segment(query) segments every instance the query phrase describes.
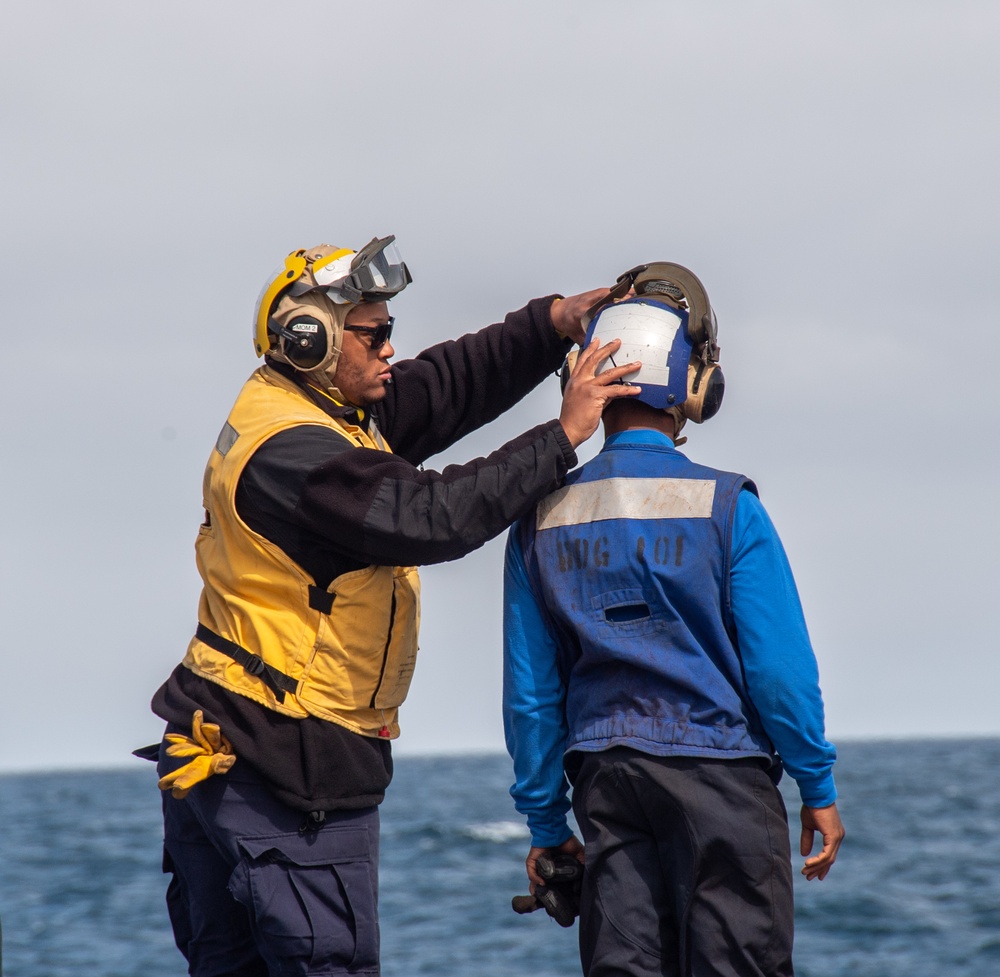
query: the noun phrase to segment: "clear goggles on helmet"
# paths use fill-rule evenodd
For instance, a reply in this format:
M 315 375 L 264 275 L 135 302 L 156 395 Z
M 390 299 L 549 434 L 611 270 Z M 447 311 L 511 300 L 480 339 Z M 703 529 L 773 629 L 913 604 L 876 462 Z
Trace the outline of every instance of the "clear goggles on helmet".
M 394 243 L 394 234 L 383 238 L 375 238 L 356 253 L 347 251 L 337 252 L 315 262 L 312 267 L 312 275 L 318 287 L 324 290 L 330 299 L 337 304 L 358 304 L 362 302 L 376 302 L 391 298 L 405 288 L 412 278 Z

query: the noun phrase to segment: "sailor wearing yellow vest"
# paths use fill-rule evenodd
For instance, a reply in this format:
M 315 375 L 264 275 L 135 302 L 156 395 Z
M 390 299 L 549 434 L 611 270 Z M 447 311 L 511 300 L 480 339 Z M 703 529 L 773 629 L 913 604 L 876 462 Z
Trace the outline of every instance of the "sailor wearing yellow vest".
M 332 721 L 362 735 L 398 736 L 396 711 L 406 695 L 416 656 L 419 587 L 416 568 L 372 565 L 336 576 L 324 590 L 280 548 L 247 527 L 234 507 L 238 479 L 250 457 L 262 443 L 291 424 L 322 426 L 350 443 L 380 451 L 375 430 L 335 419 L 310 402 L 304 402 L 294 382 L 265 367 L 251 377 L 230 414 L 222 440 L 209 462 L 205 480 L 206 524 L 202 526 L 196 546 L 199 570 L 206 583 L 201 600 L 198 635 L 192 641 L 183 664 L 195 673 L 286 715 L 302 718 L 309 715 Z M 258 667 L 248 669 L 221 638 L 248 652 Z
M 398 710 L 406 695 L 416 658 L 420 603 L 416 565 L 455 559 L 485 543 L 557 487 L 576 460 L 574 449 L 594 432 L 607 402 L 639 391 L 619 382 L 639 366 L 631 363 L 595 377 L 596 364 L 616 350 L 618 342 L 584 352 L 567 388 L 560 417 L 534 428 L 485 457 L 440 473 L 421 469 L 422 462 L 508 409 L 559 366 L 571 342 L 583 340 L 583 315 L 607 290 L 535 300 L 503 321 L 390 367 L 393 322 L 386 303 L 412 280 L 388 236 L 356 251 L 324 245 L 292 252 L 262 290 L 254 317 L 254 348 L 266 361 L 242 389 L 210 455 L 204 482 L 205 518 L 195 547 L 203 586 L 196 631 L 184 659 L 154 697 L 153 710 L 169 724 L 158 754 L 164 801 L 165 866 L 172 874 L 167 900 L 176 939 L 194 977 L 224 974 L 378 974 L 377 876 L 378 808 L 392 774 L 390 740 L 399 735 Z

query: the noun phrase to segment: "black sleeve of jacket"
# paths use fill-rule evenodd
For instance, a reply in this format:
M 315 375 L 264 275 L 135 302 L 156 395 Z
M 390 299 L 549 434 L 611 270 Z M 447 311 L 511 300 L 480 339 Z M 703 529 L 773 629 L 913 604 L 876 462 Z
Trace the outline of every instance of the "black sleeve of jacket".
M 448 561 L 467 554 L 504 530 L 512 521 L 529 511 L 538 500 L 559 487 L 568 469 L 576 463 L 575 453 L 558 421 L 551 421 L 519 436 L 485 458 L 445 468 L 442 472 L 420 471 L 401 456 L 359 447 L 338 453 L 312 469 L 306 479 L 296 516 L 300 525 L 351 559 L 383 565 L 420 565 Z
M 272 542 L 312 576 L 316 584 L 325 588 L 337 575 L 364 567 L 369 563 L 350 559 L 331 542 L 303 527 L 296 513 L 308 475 L 319 462 L 356 450 L 341 436 L 325 427 L 301 425 L 280 432 L 264 442 L 250 458 L 238 482 L 235 500 L 237 512 L 250 528 Z
M 549 312 L 555 296 L 532 300 L 525 308 L 507 315 L 502 323 L 493 324 L 475 333 L 431 347 L 413 359 L 403 361 L 392 367 L 393 383 L 386 389 L 386 397 L 373 409 L 379 426 L 395 453 L 417 465 L 502 414 L 559 367 L 572 344 L 555 333 Z

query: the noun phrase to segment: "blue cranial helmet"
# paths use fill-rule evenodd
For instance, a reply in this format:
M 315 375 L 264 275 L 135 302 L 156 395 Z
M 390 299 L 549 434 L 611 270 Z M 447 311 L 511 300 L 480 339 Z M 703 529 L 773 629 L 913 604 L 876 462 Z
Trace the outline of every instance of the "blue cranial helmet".
M 687 333 L 687 312 L 644 297 L 636 297 L 604 307 L 590 323 L 586 340 L 588 344 L 595 336 L 602 345 L 614 339 L 622 341 L 618 351 L 598 367 L 597 373 L 617 364 L 639 361 L 643 364 L 638 372 L 628 377 L 628 382 L 640 385 L 643 391 L 636 398 L 660 410 L 683 404 L 687 397 L 687 370 L 693 347 Z
M 613 339 L 622 340 L 614 358 L 619 363 L 641 361 L 642 367 L 628 380 L 642 387 L 637 399 L 657 409 L 681 408 L 688 419 L 698 424 L 717 414 L 724 392 L 724 378 L 718 365 L 717 322 L 703 285 L 687 268 L 671 263 L 659 262 L 636 267 L 620 276 L 612 297 L 634 290 L 634 296 L 593 309 L 586 337 L 587 344 L 596 337 L 603 345 Z M 598 368 L 598 372 L 616 365 L 610 358 Z

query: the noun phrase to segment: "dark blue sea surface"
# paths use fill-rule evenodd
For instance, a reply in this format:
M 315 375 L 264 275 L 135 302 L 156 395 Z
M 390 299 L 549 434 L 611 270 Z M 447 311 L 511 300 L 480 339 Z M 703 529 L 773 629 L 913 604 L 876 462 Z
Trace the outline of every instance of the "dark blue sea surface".
M 800 977 L 989 977 L 1000 973 L 1000 739 L 844 743 L 837 772 L 848 839 L 827 881 L 797 884 L 796 968 Z M 153 766 L 136 761 L 136 770 L 0 776 L 0 908 L 4 977 L 181 977 L 187 970 L 172 941 L 163 901 L 166 878 L 160 873 L 161 830 Z M 510 911 L 510 896 L 526 891 L 522 865 L 529 839 L 506 794 L 510 776 L 505 756 L 402 758 L 382 812 L 381 902 L 384 977 L 570 977 L 579 973 L 574 930 L 563 930 L 541 913 L 521 918 Z M 796 852 L 798 802 L 792 784 L 784 784 Z

